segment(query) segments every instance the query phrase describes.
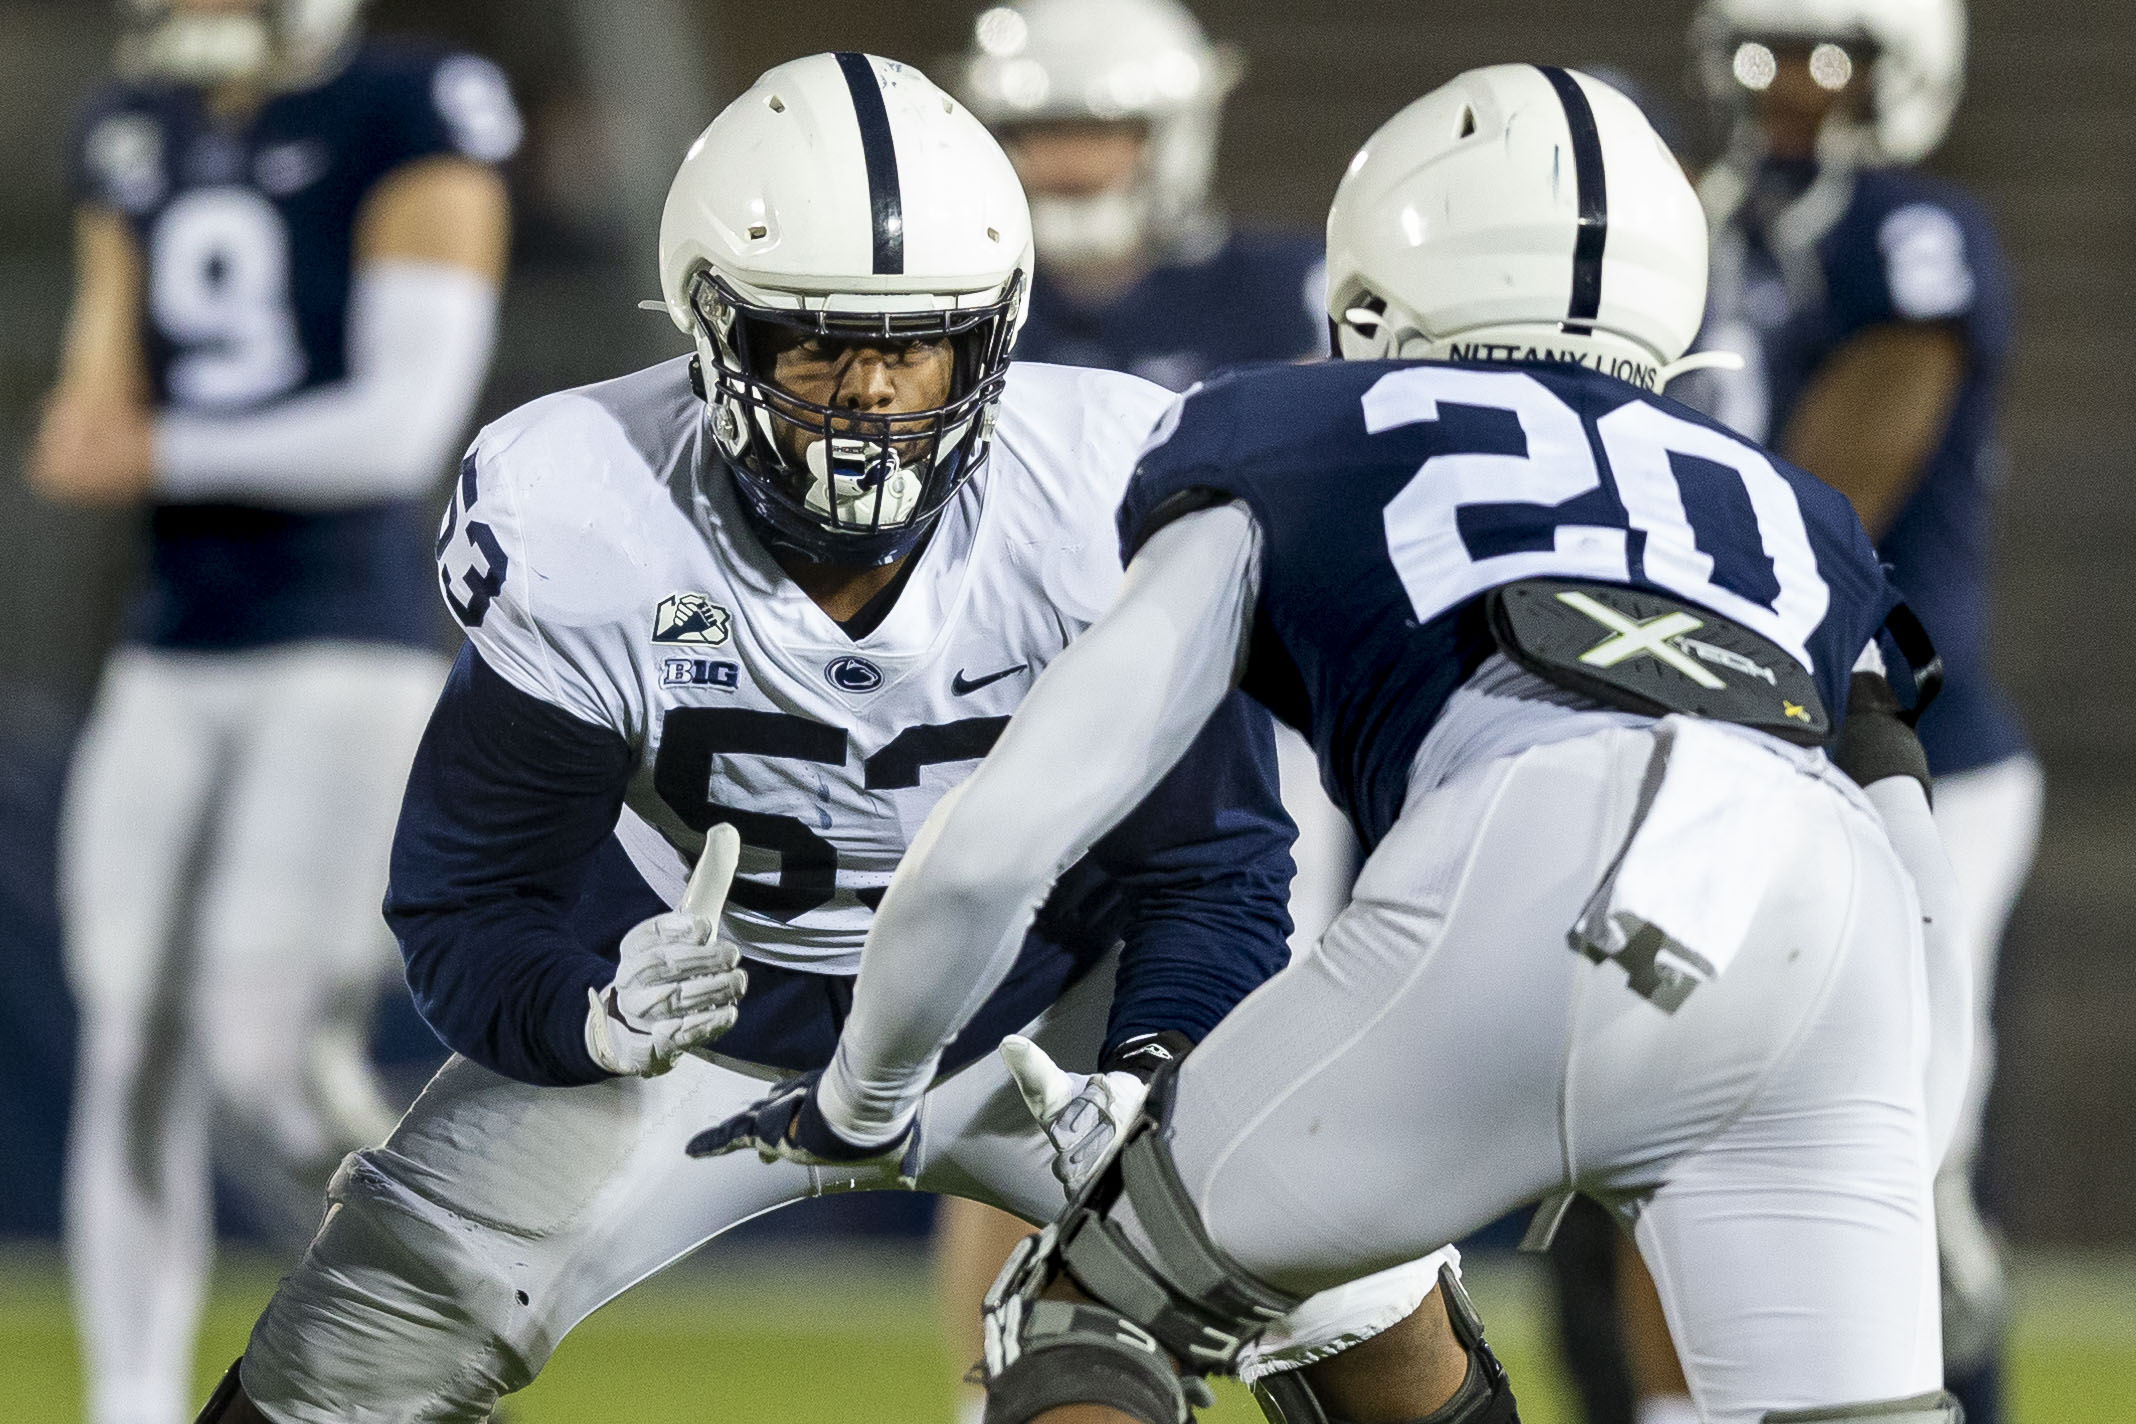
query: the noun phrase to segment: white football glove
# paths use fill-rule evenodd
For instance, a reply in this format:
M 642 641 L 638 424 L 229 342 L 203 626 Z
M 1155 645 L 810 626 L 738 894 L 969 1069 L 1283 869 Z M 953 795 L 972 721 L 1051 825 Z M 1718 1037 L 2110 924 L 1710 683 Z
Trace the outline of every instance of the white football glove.
M 747 979 L 736 944 L 719 936 L 722 911 L 738 859 L 740 840 L 732 825 L 712 826 L 679 908 L 638 923 L 620 942 L 617 974 L 606 988 L 590 989 L 584 1040 L 591 1058 L 609 1073 L 650 1077 L 666 1072 L 682 1054 L 707 1044 L 734 1026 Z
M 1108 1162 L 1126 1127 L 1135 1120 L 1149 1091 L 1149 1084 L 1134 1073 L 1118 1070 L 1087 1075 L 1062 1070 L 1039 1045 L 1021 1035 L 1005 1036 L 998 1050 L 1031 1113 L 1056 1150 L 1052 1170 L 1071 1195 Z

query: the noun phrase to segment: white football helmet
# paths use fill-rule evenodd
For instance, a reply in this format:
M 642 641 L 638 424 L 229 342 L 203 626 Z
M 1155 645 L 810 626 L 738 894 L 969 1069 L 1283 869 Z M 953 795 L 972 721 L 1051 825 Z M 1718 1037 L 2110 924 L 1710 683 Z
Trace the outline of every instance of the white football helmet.
M 852 565 L 884 563 L 910 550 L 986 454 L 1013 340 L 1025 317 L 1032 246 L 1025 197 L 1011 165 L 983 124 L 915 69 L 886 59 L 851 52 L 815 55 L 772 68 L 713 120 L 688 151 L 668 195 L 660 232 L 661 289 L 670 318 L 693 339 L 715 439 L 749 507 L 768 536 L 816 561 Z M 924 411 L 874 415 L 803 401 L 770 382 L 770 338 L 781 328 L 832 341 L 950 340 L 956 351 L 948 402 Z
M 1040 248 L 1048 261 L 1072 263 L 1117 260 L 1147 242 L 1174 245 L 1206 225 L 1222 104 L 1244 71 L 1235 49 L 1211 43 L 1196 20 L 1177 0 L 1017 0 L 979 15 L 957 87 L 976 115 L 995 128 L 1048 120 L 1139 121 L 1147 125 L 1145 159 L 1136 183 L 1127 190 L 1076 197 L 1035 193 L 1030 204 Z
M 1907 164 L 1924 159 L 1943 139 L 1963 89 L 1967 22 L 1963 0 L 1704 0 L 1692 27 L 1693 58 L 1700 86 L 1732 126 L 1732 144 L 1745 144 L 1750 92 L 1769 80 L 1771 55 L 1756 52 L 1766 42 L 1837 45 L 1846 60 L 1830 59 L 1835 79 L 1864 62 L 1869 66 L 1869 112 L 1866 125 L 1847 124 L 1832 140 L 1856 157 Z
M 119 0 L 126 28 L 119 47 L 119 67 L 127 75 L 198 86 L 254 81 L 280 86 L 299 83 L 325 66 L 349 38 L 365 0 L 261 0 L 248 8 L 193 10 L 169 0 Z
M 1329 312 L 1339 354 L 1350 360 L 1381 357 L 1576 361 L 1653 389 L 1665 381 L 1700 327 L 1707 275 L 1707 226 L 1698 199 L 1679 165 L 1636 105 L 1606 84 L 1573 70 L 1522 64 L 1473 69 L 1406 107 L 1378 130 L 1352 160 L 1331 207 L 1327 227 Z

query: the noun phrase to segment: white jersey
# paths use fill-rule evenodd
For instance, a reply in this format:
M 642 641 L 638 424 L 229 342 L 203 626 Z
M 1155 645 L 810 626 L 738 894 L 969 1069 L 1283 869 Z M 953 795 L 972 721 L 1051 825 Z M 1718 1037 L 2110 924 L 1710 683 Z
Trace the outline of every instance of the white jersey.
M 536 400 L 485 428 L 468 456 L 439 547 L 442 588 L 483 660 L 517 690 L 619 734 L 637 755 L 617 834 L 653 890 L 675 904 L 710 824 L 733 822 L 745 843 L 724 926 L 753 959 L 820 973 L 855 973 L 874 907 L 935 801 L 972 771 L 1042 668 L 1109 604 L 1122 576 L 1114 518 L 1136 456 L 1172 397 L 1160 387 L 1121 373 L 1031 364 L 1012 365 L 987 461 L 947 507 L 887 618 L 854 640 L 787 577 L 755 534 L 709 443 L 705 409 L 680 358 L 616 380 Z

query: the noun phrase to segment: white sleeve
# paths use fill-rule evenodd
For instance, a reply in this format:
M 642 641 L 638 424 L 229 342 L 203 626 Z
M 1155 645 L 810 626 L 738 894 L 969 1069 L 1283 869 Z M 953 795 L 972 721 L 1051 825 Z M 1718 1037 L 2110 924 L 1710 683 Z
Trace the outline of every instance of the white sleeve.
M 1926 1103 L 1932 1157 L 1939 1165 L 1953 1138 L 1968 1082 L 1973 1051 L 1975 986 L 1961 918 L 1963 911 L 1955 875 L 1922 785 L 1911 776 L 1897 775 L 1880 779 L 1863 789 L 1884 822 L 1887 837 L 1914 883 L 1922 917 L 1929 1021 Z
M 480 391 L 494 341 L 498 296 L 494 283 L 470 270 L 449 264 L 394 260 L 368 264 L 356 277 L 350 297 L 347 378 L 281 401 L 252 414 L 218 415 L 178 412 L 159 418 L 156 434 L 156 482 L 161 493 L 184 500 L 232 499 L 296 510 L 421 494 L 446 466 Z
M 569 393 L 518 411 L 480 432 L 453 485 L 436 549 L 439 590 L 450 612 L 486 665 L 518 690 L 631 740 L 642 730 L 644 710 L 636 693 L 640 678 L 629 657 L 634 643 L 622 623 L 637 606 L 638 593 L 619 572 L 632 568 L 629 552 L 618 547 L 615 521 L 591 517 L 603 491 L 587 489 L 592 478 L 620 463 L 614 423 L 594 404 Z
M 1251 513 L 1236 504 L 1185 515 L 1157 532 L 1132 561 L 1113 607 L 1046 668 L 979 771 L 937 805 L 900 866 L 869 933 L 851 1012 L 819 1095 L 826 1122 L 846 1140 L 865 1146 L 893 1140 L 909 1122 L 948 1042 L 1006 977 L 1031 918 L 1057 876 L 1136 806 L 1181 757 L 1237 678 L 1257 596 L 1260 535 Z

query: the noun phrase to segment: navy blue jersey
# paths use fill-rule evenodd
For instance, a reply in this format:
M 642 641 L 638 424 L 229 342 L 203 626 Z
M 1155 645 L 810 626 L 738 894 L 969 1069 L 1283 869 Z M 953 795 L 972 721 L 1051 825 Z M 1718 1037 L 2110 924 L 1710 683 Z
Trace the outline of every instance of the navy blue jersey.
M 1220 367 L 1253 362 L 1288 361 L 1325 354 L 1324 261 L 1319 241 L 1291 236 L 1234 232 L 1207 257 L 1157 266 L 1118 297 L 1097 305 L 1080 303 L 1047 277 L 1042 258 L 1032 290 L 1030 315 L 1014 352 L 1018 359 L 1130 372 L 1176 391 L 1184 389 Z
M 1400 814 L 1415 753 L 1452 693 L 1495 650 L 1482 605 L 1489 590 L 1521 578 L 1559 576 L 1615 582 L 1685 598 L 1762 634 L 1812 672 L 1835 722 L 1844 714 L 1848 674 L 1898 598 L 1845 497 L 1679 404 L 1585 368 L 1429 362 L 1336 362 L 1231 373 L 1189 394 L 1139 465 L 1119 514 L 1123 548 L 1129 556 L 1176 498 L 1209 490 L 1247 503 L 1263 532 L 1262 578 L 1244 689 L 1313 742 L 1327 790 L 1371 848 Z
M 68 155 L 75 200 L 124 215 L 144 254 L 143 344 L 154 398 L 160 406 L 202 413 L 243 413 L 344 378 L 354 230 L 362 205 L 383 177 L 410 162 L 442 154 L 498 162 L 516 147 L 520 123 L 500 71 L 480 58 L 366 44 L 313 87 L 274 95 L 242 120 L 222 121 L 208 112 L 200 89 L 172 84 L 117 84 L 93 96 L 76 121 Z M 429 642 L 427 534 L 432 518 L 416 500 L 304 513 L 219 505 L 162 505 L 151 511 L 151 581 L 134 623 L 136 636 L 152 645 L 200 648 L 252 646 L 317 637 Z
M 1757 440 L 1779 440 L 1803 391 L 1834 351 L 1867 328 L 1898 322 L 1949 322 L 1963 333 L 1968 353 L 1964 379 L 1946 429 L 1879 547 L 1945 660 L 1945 690 L 1918 727 L 1934 773 L 1945 774 L 1989 764 L 2023 749 L 2024 735 L 2007 698 L 1989 679 L 1986 664 L 1990 527 L 1998 464 L 1995 442 L 1998 397 L 2011 341 L 2011 295 L 2003 258 L 1987 214 L 1973 199 L 1946 183 L 1908 170 L 1886 169 L 1827 176 L 1807 205 L 1821 205 L 1826 184 L 1845 183 L 1830 203 L 1838 214 L 1799 258 L 1773 236 L 1772 216 L 1792 205 L 1818 175 L 1807 165 L 1771 163 L 1760 173 L 1750 198 L 1737 208 L 1718 246 L 1708 325 L 1700 344 L 1741 350 L 1750 360 L 1744 372 L 1703 375 L 1688 398 Z

